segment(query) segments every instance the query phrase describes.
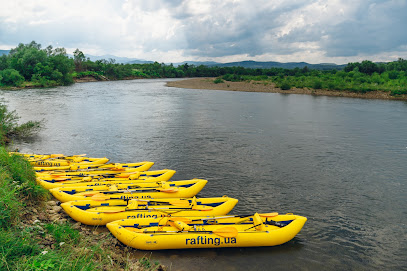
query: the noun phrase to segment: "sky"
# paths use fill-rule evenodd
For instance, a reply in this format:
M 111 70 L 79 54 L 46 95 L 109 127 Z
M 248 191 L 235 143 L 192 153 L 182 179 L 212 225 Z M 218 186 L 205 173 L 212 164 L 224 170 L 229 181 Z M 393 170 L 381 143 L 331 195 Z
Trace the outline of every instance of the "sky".
M 205 0 L 43 0 L 0 0 L 0 49 L 13 49 L 20 43 L 29 43 L 34 40 L 44 48 L 50 45 L 55 48 L 64 46 L 70 54 L 77 48 L 89 55 L 110 55 L 169 63 L 175 63 L 185 61 L 204 61 L 229 62 L 249 60 L 262 61 L 325 63 L 344 64 L 363 60 L 380 61 L 394 61 L 400 58 L 407 59 L 407 0 L 383 0 L 379 1 L 363 0 Z

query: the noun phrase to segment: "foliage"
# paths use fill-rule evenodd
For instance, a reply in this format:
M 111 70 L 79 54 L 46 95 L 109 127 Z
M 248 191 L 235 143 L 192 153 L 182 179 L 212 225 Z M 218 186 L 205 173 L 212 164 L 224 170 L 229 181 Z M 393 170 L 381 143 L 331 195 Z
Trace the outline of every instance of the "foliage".
M 215 84 L 224 83 L 224 81 L 220 78 L 219 77 L 217 78 L 213 81 Z
M 150 259 L 146 257 L 142 257 L 144 258 L 139 259 L 139 261 L 142 267 L 148 270 L 156 270 L 157 266 L 158 268 L 159 263 L 157 262 L 152 263 Z
M 222 76 L 222 78 L 223 80 L 228 81 L 235 82 L 244 81 L 244 79 L 241 75 L 237 74 L 231 74 L 229 73 Z
M 9 154 L 4 147 L 0 147 L 0 168 L 2 168 L 4 173 L 3 178 L 6 184 L 10 184 L 15 192 L 17 198 L 24 198 L 33 201 L 38 201 L 47 198 L 48 196 L 47 190 L 44 189 L 36 184 L 36 177 L 32 167 L 29 162 L 19 155 L 15 154 Z
M 25 123 L 18 125 L 18 121 L 20 118 L 15 111 L 9 112 L 7 108 L 4 104 L 0 103 L 0 144 L 4 144 L 9 143 L 11 139 L 16 138 L 26 138 L 32 136 L 40 130 L 42 126 L 42 122 L 38 121 L 29 121 Z
M 49 224 L 45 225 L 45 229 L 54 237 L 57 243 L 65 242 L 66 243 L 78 244 L 80 240 L 80 236 L 78 231 L 72 228 L 70 224 L 69 223 L 65 223 L 63 224 Z
M 72 77 L 70 74 L 73 70 L 74 64 L 73 60 L 68 57 L 64 48 L 59 48 L 53 49 L 51 45 L 45 49 L 41 49 L 41 45 L 34 41 L 28 44 L 24 44 L 20 43 L 17 47 L 11 50 L 8 56 L 3 55 L 0 59 L 0 68 L 2 80 L 0 81 L 0 85 L 7 86 L 14 86 L 21 87 L 25 81 L 31 81 L 33 86 L 47 87 L 61 85 L 68 85 L 73 83 Z
M 82 71 L 83 67 L 82 66 L 83 62 L 85 62 L 86 58 L 82 51 L 81 51 L 78 49 L 77 48 L 74 52 L 74 57 L 75 71 Z
M 24 77 L 20 75 L 20 74 L 17 70 L 13 69 L 6 69 L 2 71 L 0 71 L 0 85 L 10 86 L 14 86 L 18 87 L 22 85 L 24 82 Z
M 4 167 L 0 167 L 0 229 L 4 229 L 8 228 L 12 224 L 13 224 L 18 217 L 20 209 L 22 208 L 22 204 L 16 200 L 17 190 L 17 186 L 13 185 L 12 180 Z
M 278 86 L 283 90 L 290 90 L 291 88 L 291 86 L 289 82 L 288 81 L 284 81 Z
M 227 67 L 209 66 L 201 65 L 197 66 L 186 63 L 177 67 L 172 64 L 167 65 L 163 63 L 131 64 L 115 63 L 114 59 L 92 61 L 79 49 L 75 50 L 73 59 L 68 57 L 64 48 L 53 49 L 51 45 L 42 50 L 40 45 L 34 41 L 28 44 L 19 44 L 16 48 L 11 50 L 9 55 L 0 57 L 0 85 L 7 86 L 23 86 L 24 80 L 31 81 L 30 85 L 42 87 L 50 87 L 60 85 L 67 85 L 73 83 L 73 78 L 80 78 L 84 76 L 92 76 L 100 80 L 104 79 L 117 80 L 132 78 L 171 78 L 194 77 L 216 77 L 215 82 L 220 84 L 220 80 L 236 82 L 243 81 L 262 81 L 266 84 L 273 82 L 280 88 L 291 89 L 291 87 L 336 90 L 342 91 L 365 92 L 379 90 L 389 92 L 393 95 L 405 94 L 407 82 L 407 60 L 401 59 L 387 63 L 377 63 L 367 60 L 360 62 L 348 63 L 343 70 L 312 69 L 308 67 L 288 69 L 282 68 L 247 68 L 235 66 Z
M 0 270 L 98 270 L 105 269 L 106 266 L 112 265 L 109 259 L 108 254 L 96 246 L 90 244 L 89 240 L 82 241 L 74 245 L 66 244 L 60 245 L 56 244 L 55 249 L 40 249 L 39 241 L 43 235 L 47 234 L 47 230 L 43 230 L 42 226 L 37 226 L 27 227 L 22 230 L 16 228 L 0 231 Z M 110 270 L 118 269 L 113 267 Z M 61 227 L 56 224 L 56 228 Z M 78 234 L 78 230 L 73 230 Z

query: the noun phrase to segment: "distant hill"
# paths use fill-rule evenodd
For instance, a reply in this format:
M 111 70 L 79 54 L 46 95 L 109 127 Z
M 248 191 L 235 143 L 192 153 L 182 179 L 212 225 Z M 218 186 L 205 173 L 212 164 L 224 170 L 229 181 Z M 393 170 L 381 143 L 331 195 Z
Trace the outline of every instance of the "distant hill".
M 217 63 L 208 66 L 229 67 L 233 67 L 256 68 L 283 68 L 288 69 L 299 68 L 303 68 L 306 66 L 311 69 L 325 70 L 338 69 L 338 70 L 342 69 L 347 65 L 339 65 L 331 63 L 312 64 L 304 62 L 291 62 L 285 63 L 269 61 L 271 62 L 259 62 L 249 60 L 251 61 L 246 61 L 226 63 Z
M 11 50 L 0 50 L 0 56 L 3 55 L 8 55 L 10 51 Z
M 185 62 L 177 63 L 173 63 L 173 65 L 177 67 L 178 66 L 179 66 L 183 65 L 187 63 L 188 65 L 201 66 L 199 65 L 211 66 L 215 66 L 220 63 L 215 62 L 211 61 L 206 62 L 192 61 L 183 61 Z
M 153 61 L 147 61 L 133 58 L 121 57 L 116 56 L 112 55 L 104 55 L 100 56 L 86 55 L 85 53 L 85 56 L 90 58 L 91 61 L 93 61 L 105 59 L 106 60 L 113 59 L 117 62 L 115 63 L 124 63 L 135 64 L 154 63 Z
M 154 61 L 150 61 L 135 59 L 137 60 L 133 60 L 131 61 L 125 63 L 127 64 L 149 64 L 154 63 Z
M 90 59 L 90 60 L 94 62 L 98 60 L 104 60 L 102 59 L 109 61 L 107 60 L 114 59 L 115 61 L 115 63 L 132 64 L 139 64 L 150 63 L 154 63 L 154 61 L 147 61 L 134 58 L 120 57 L 112 55 L 107 55 L 97 56 L 86 54 L 85 53 L 85 57 Z M 67 55 L 71 58 L 75 57 L 73 55 L 69 54 Z

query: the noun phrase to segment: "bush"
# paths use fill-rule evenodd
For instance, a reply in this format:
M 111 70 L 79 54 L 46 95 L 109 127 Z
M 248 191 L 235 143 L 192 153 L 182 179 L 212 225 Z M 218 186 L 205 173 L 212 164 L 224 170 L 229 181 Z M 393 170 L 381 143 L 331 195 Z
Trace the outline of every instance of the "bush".
M 283 81 L 279 87 L 283 90 L 290 90 L 291 88 L 291 86 L 289 82 L 287 81 Z
M 240 75 L 236 74 L 225 74 L 222 78 L 223 80 L 228 81 L 236 82 L 243 81 L 242 77 Z
M 335 90 L 336 89 L 335 84 L 334 82 L 329 82 L 328 85 L 328 90 Z
M 24 138 L 32 136 L 42 128 L 42 122 L 38 121 L 29 121 L 20 125 L 18 123 L 19 118 L 16 112 L 14 111 L 9 112 L 6 106 L 0 103 L 0 146 L 9 143 L 12 138 Z
M 2 84 L 8 86 L 14 86 L 18 87 L 22 85 L 23 84 L 25 80 L 23 76 L 20 75 L 20 74 L 17 70 L 13 69 L 6 69 L 2 71 L 1 70 L 0 74 L 2 78 L 0 82 Z
M 216 84 L 223 83 L 225 82 L 220 78 L 216 78 L 213 82 Z
M 397 90 L 392 90 L 390 94 L 392 96 L 402 95 L 406 95 L 407 93 L 407 89 L 402 90 L 400 89 L 395 89 Z
M 322 82 L 319 80 L 315 80 L 312 85 L 312 88 L 315 89 L 322 89 Z

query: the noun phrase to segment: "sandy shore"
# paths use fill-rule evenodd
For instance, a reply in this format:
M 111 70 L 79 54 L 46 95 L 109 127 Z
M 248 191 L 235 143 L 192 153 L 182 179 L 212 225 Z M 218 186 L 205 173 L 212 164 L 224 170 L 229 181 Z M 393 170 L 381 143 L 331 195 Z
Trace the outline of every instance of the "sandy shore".
M 282 90 L 278 88 L 272 83 L 265 84 L 259 81 L 243 82 L 227 82 L 215 84 L 213 82 L 215 78 L 195 78 L 170 82 L 166 83 L 168 87 L 172 87 L 196 89 L 221 90 L 234 91 L 257 92 L 282 93 L 287 94 L 304 94 L 320 96 L 329 96 L 346 97 L 359 98 L 376 99 L 399 100 L 407 100 L 407 95 L 396 96 L 390 96 L 388 92 L 377 91 L 365 93 L 357 93 L 345 91 L 322 90 L 306 89 L 308 88 L 302 89 L 293 88 L 289 90 Z

